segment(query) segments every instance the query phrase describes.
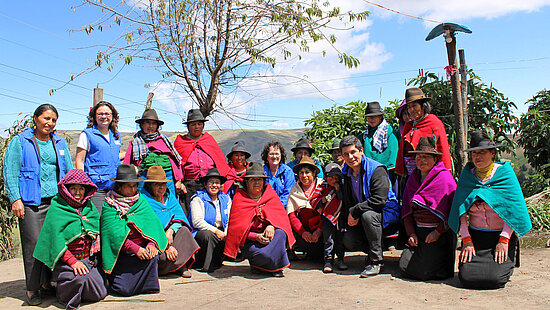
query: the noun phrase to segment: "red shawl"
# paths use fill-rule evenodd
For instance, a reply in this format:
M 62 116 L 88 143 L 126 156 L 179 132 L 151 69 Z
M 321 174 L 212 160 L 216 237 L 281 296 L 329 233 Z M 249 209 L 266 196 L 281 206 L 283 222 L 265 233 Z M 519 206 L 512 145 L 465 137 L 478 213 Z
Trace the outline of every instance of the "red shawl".
M 241 185 L 244 180 L 244 176 L 246 175 L 246 171 L 242 174 L 239 176 L 236 171 L 232 164 L 228 164 L 230 169 L 227 175 L 227 180 L 224 184 L 224 192 L 227 193 L 231 187 L 235 182 L 239 182 L 241 183 Z
M 400 141 L 396 164 L 395 172 L 399 175 L 403 176 L 405 174 L 404 157 L 404 151 L 405 143 L 411 144 L 415 150 L 419 141 L 422 136 L 430 136 L 435 135 L 437 139 L 437 143 L 436 147 L 437 151 L 442 152 L 441 159 L 447 169 L 451 171 L 452 169 L 452 164 L 448 141 L 445 129 L 443 124 L 438 117 L 432 114 L 428 114 L 425 118 L 413 127 L 411 122 L 407 122 L 403 130 L 403 133 Z
M 224 253 L 227 257 L 235 258 L 240 247 L 244 245 L 252 223 L 255 216 L 260 216 L 276 228 L 282 229 L 286 233 L 289 248 L 295 243 L 295 239 L 292 230 L 287 213 L 276 193 L 268 183 L 258 203 L 254 200 L 242 189 L 237 189 L 232 203 L 226 237 Z
M 310 200 L 310 204 L 315 208 L 313 209 L 318 209 L 323 204 L 319 204 L 322 200 L 323 197 L 326 197 L 327 201 L 322 210 L 318 211 L 335 225 L 337 223 L 340 213 L 342 203 L 341 199 L 337 196 L 335 188 L 329 185 L 325 181 L 321 185 L 316 187 L 315 192 L 312 196 Z
M 199 140 L 194 140 L 182 135 L 177 136 L 174 142 L 174 146 L 176 150 L 182 158 L 182 166 L 186 163 L 190 155 L 195 148 L 199 147 L 211 157 L 214 162 L 216 167 L 221 175 L 230 178 L 230 169 L 227 163 L 224 155 L 214 138 L 208 133 L 204 132 L 202 136 Z M 228 190 L 231 185 L 227 186 L 224 183 L 224 193 Z M 185 179 L 185 174 L 182 178 Z

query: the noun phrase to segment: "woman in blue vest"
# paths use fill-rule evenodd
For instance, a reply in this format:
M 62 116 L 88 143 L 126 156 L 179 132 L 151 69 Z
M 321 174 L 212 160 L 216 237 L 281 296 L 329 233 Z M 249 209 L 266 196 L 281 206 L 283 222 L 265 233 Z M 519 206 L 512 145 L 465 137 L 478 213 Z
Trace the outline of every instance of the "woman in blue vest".
M 194 228 L 193 234 L 201 249 L 196 253 L 194 267 L 199 269 L 204 272 L 212 272 L 222 266 L 223 253 L 225 242 L 228 221 L 231 205 L 231 198 L 220 190 L 227 179 L 221 175 L 216 168 L 211 168 L 204 177 L 200 179 L 205 188 L 197 191 L 191 199 L 190 206 L 190 216 L 192 224 Z
M 5 154 L 3 170 L 5 185 L 12 207 L 13 214 L 19 217 L 19 224 L 27 290 L 26 296 L 28 305 L 37 305 L 41 303 L 40 291 L 50 294 L 53 289 L 48 281 L 51 275 L 49 268 L 33 257 L 34 249 L 53 196 L 57 194 L 57 184 L 73 166 L 68 147 L 64 139 L 54 133 L 58 115 L 56 108 L 49 104 L 43 104 L 36 109 L 33 115 L 34 127 L 26 129 L 12 139 Z
M 120 154 L 121 142 L 120 135 L 117 129 L 119 117 L 117 111 L 110 102 L 100 101 L 90 110 L 87 128 L 81 132 L 77 145 L 76 158 L 76 168 L 84 171 L 98 188 L 98 190 L 92 198 L 92 201 L 100 213 L 104 202 L 106 193 L 113 187 L 114 182 L 110 179 L 116 177 L 116 172 L 120 162 Z

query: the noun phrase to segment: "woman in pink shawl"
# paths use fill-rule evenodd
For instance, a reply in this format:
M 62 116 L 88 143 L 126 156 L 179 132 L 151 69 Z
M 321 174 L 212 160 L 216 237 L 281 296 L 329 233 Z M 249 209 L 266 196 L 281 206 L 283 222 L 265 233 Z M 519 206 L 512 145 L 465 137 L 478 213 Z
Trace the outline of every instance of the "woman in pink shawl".
M 399 262 L 399 267 L 405 276 L 424 281 L 434 279 L 445 279 L 454 276 L 454 269 L 456 242 L 456 234 L 448 227 L 447 222 L 456 187 L 456 183 L 452 175 L 440 159 L 442 153 L 437 151 L 434 137 L 421 137 L 416 149 L 410 153 L 415 154 L 416 168 L 408 179 L 405 189 L 402 204 L 402 217 L 408 238 L 408 247 L 403 252 Z

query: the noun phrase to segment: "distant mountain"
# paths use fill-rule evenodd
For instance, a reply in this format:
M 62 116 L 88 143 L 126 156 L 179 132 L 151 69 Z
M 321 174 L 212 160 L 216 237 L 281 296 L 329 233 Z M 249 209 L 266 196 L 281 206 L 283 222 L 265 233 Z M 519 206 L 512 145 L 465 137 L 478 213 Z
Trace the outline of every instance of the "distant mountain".
M 242 130 L 216 130 L 208 131 L 217 141 L 224 154 L 228 154 L 234 143 L 239 140 L 244 141 L 246 148 L 252 155 L 250 161 L 261 161 L 261 152 L 265 144 L 270 141 L 280 141 L 286 149 L 287 155 L 287 162 L 292 156 L 291 149 L 296 141 L 301 137 L 305 129 L 271 130 L 244 129 Z M 69 130 L 71 131 L 57 131 L 57 133 L 63 136 L 67 139 L 73 160 L 76 152 L 76 145 L 80 131 Z M 135 132 L 121 132 L 123 145 L 122 150 L 125 152 Z M 163 132 L 173 142 L 178 134 L 183 134 L 178 132 Z

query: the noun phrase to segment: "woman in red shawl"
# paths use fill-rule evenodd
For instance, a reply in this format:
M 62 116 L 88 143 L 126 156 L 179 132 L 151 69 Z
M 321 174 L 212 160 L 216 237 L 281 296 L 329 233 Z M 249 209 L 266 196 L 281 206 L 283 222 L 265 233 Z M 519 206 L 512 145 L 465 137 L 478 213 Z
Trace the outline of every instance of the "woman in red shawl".
M 406 176 L 411 175 L 416 167 L 414 156 L 409 152 L 415 150 L 420 138 L 424 136 L 436 136 L 436 145 L 437 151 L 442 153 L 441 160 L 447 170 L 452 170 L 452 164 L 447 135 L 443 124 L 437 116 L 430 114 L 431 108 L 429 102 L 431 98 L 425 96 L 424 92 L 419 88 L 410 88 L 405 91 L 406 108 L 409 115 L 410 121 L 405 124 L 399 146 L 395 171 L 397 175 Z
M 250 163 L 244 178 L 245 190 L 239 188 L 235 194 L 229 220 L 224 253 L 227 257 L 236 258 L 237 252 L 242 251 L 244 257 L 248 259 L 253 273 L 267 273 L 277 277 L 284 276 L 282 270 L 290 265 L 286 250 L 287 246 L 291 248 L 295 241 L 287 214 L 279 198 L 270 185 L 266 183 L 263 165 L 259 163 Z
M 230 152 L 226 156 L 228 160 L 229 166 L 231 170 L 230 175 L 234 175 L 236 177 L 234 179 L 229 181 L 225 184 L 228 196 L 229 195 L 232 199 L 235 194 L 237 188 L 243 188 L 243 177 L 246 173 L 246 169 L 248 165 L 247 160 L 251 155 L 246 149 L 243 141 L 236 141 Z
M 174 147 L 181 157 L 181 162 L 183 173 L 183 189 L 184 195 L 180 196 L 180 202 L 184 208 L 185 213 L 189 215 L 190 205 L 190 201 L 197 190 L 204 189 L 204 185 L 200 182 L 200 178 L 205 176 L 211 168 L 217 168 L 220 174 L 230 180 L 235 178 L 227 163 L 224 155 L 214 138 L 209 134 L 203 131 L 206 120 L 199 109 L 190 109 L 185 123 L 189 132 L 185 135 L 178 135 L 174 142 Z M 227 192 L 230 186 L 224 184 L 224 188 L 223 192 Z

